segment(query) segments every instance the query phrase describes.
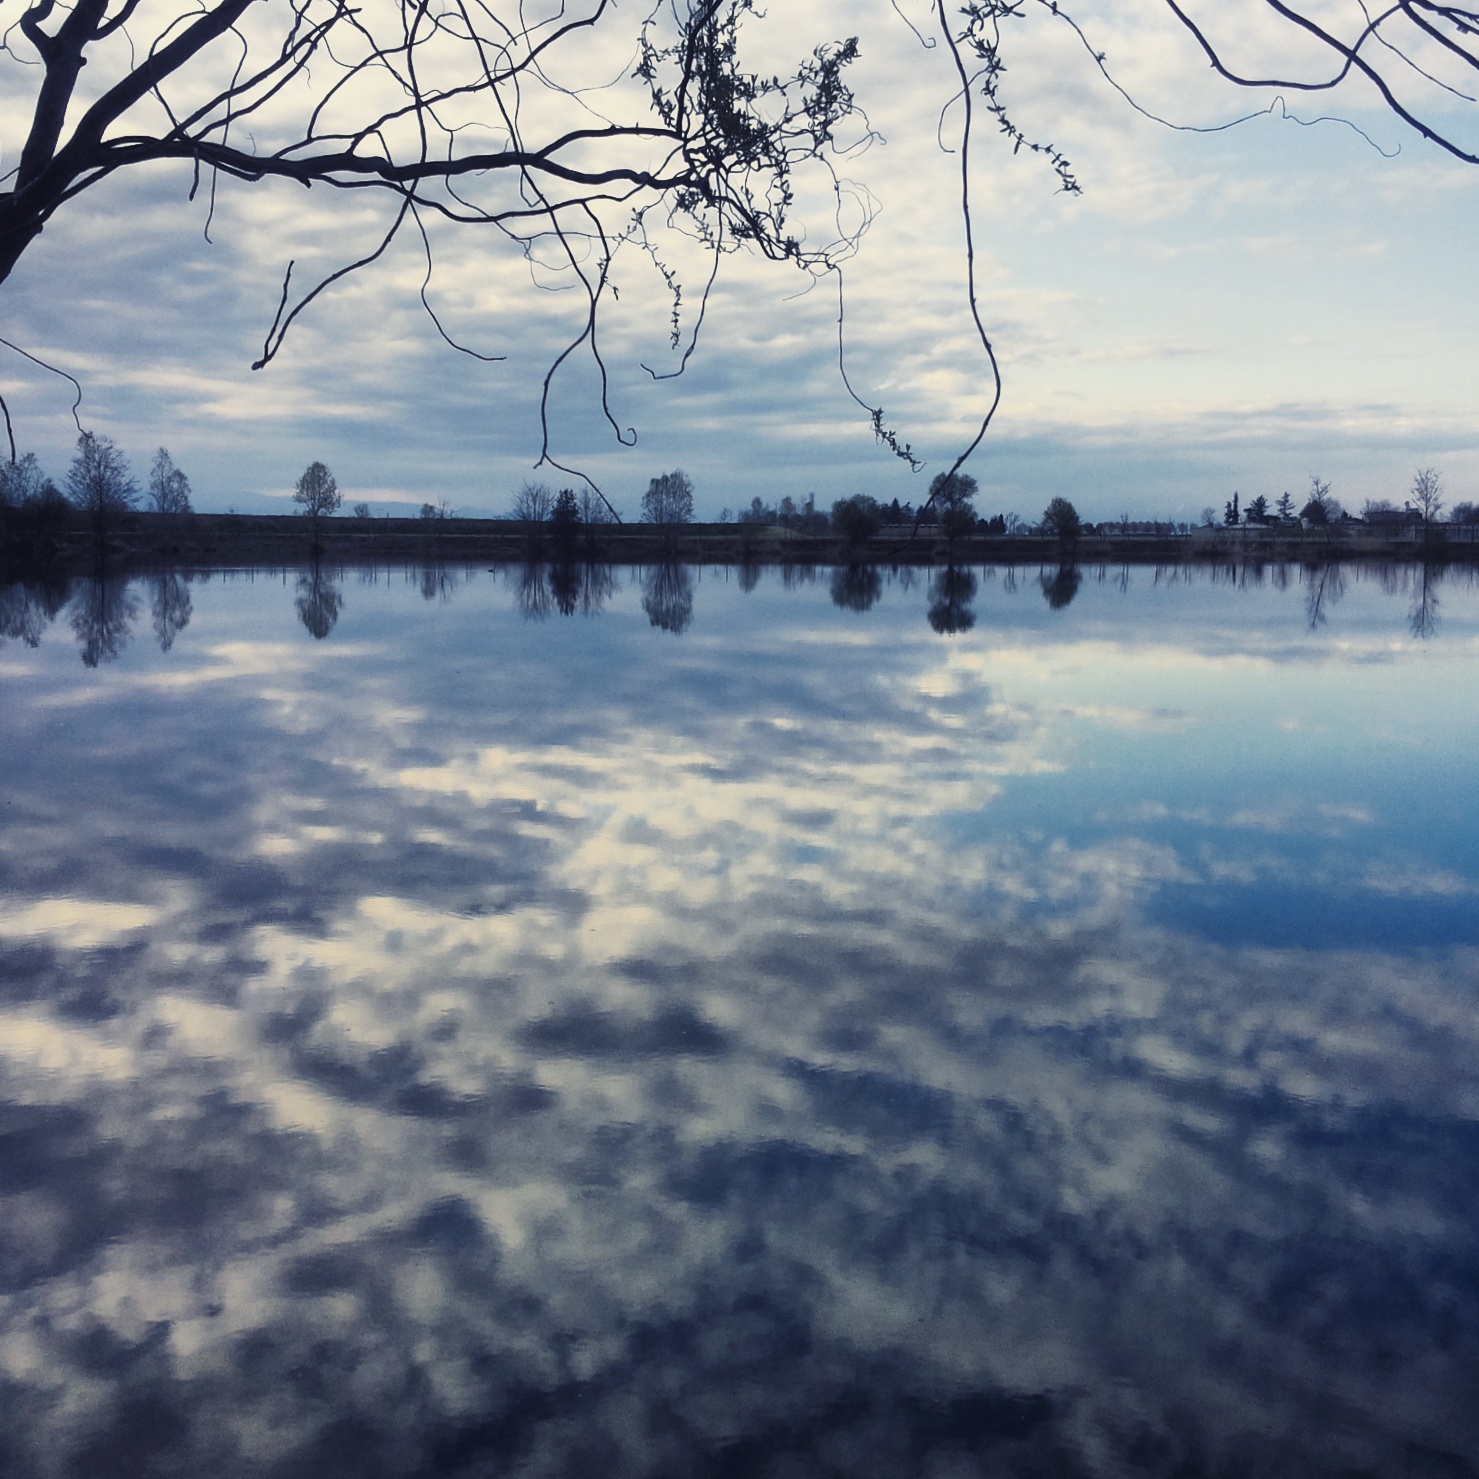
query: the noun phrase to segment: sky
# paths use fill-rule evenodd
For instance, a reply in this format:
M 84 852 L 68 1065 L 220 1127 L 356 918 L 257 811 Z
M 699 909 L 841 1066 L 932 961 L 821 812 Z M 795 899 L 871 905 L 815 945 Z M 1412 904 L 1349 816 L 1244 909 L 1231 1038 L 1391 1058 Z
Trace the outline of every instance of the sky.
M 1023 130 L 1069 157 L 1083 194 L 1064 195 L 1049 165 L 981 129 L 972 157 L 979 303 L 1006 381 L 998 417 L 967 468 L 981 483 L 980 510 L 1037 517 L 1051 496 L 1068 496 L 1086 517 L 1193 518 L 1230 497 L 1301 493 L 1317 475 L 1354 511 L 1368 498 L 1402 499 L 1417 467 L 1439 468 L 1450 502 L 1479 498 L 1471 244 L 1479 229 L 1479 172 L 1425 142 L 1356 89 L 1286 101 L 1220 84 L 1160 0 L 1087 0 L 1075 15 L 1112 73 L 1145 109 L 1177 124 L 1215 127 L 1266 106 L 1273 112 L 1217 134 L 1178 131 L 1135 112 L 1064 24 L 1036 11 L 1007 28 L 1003 95 Z M 294 479 L 315 458 L 331 466 L 347 499 L 390 512 L 444 500 L 462 514 L 506 512 L 521 480 L 575 481 L 537 463 L 539 384 L 580 315 L 569 285 L 485 230 L 440 230 L 428 296 L 451 333 L 499 362 L 486 364 L 446 347 L 418 300 L 425 259 L 414 235 L 314 302 L 267 368 L 253 373 L 287 268 L 333 270 L 373 245 L 387 202 L 297 187 L 222 182 L 208 236 L 206 191 L 191 203 L 187 168 L 153 166 L 120 173 L 64 206 L 3 287 L 0 333 L 82 382 L 82 424 L 119 442 L 142 479 L 161 444 L 188 473 L 199 509 L 286 510 Z M 990 394 L 989 367 L 968 318 L 956 155 L 941 149 L 959 135 L 948 60 L 916 40 L 932 13 L 920 0 L 846 5 L 819 0 L 750 23 L 757 67 L 792 64 L 827 37 L 859 36 L 851 85 L 879 138 L 839 165 L 876 212 L 846 270 L 848 377 L 925 464 L 915 473 L 884 449 L 837 375 L 836 292 L 785 267 L 736 255 L 725 262 L 685 375 L 656 382 L 642 366 L 673 367 L 663 283 L 635 249 L 616 260 L 617 300 L 602 326 L 613 414 L 631 446 L 602 421 L 591 367 L 574 358 L 555 382 L 551 450 L 634 517 L 649 478 L 677 466 L 693 477 L 699 518 L 789 496 L 823 506 L 853 491 L 913 502 L 969 442 Z M 76 438 L 67 383 L 4 351 L 0 380 L 21 444 L 60 479 Z M 1211 9 L 1246 63 L 1318 71 L 1256 4 Z M 562 75 L 580 81 L 624 74 L 635 21 L 621 9 Z M 34 93 L 19 41 L 0 90 L 0 159 L 16 159 Z M 795 214 L 811 242 L 829 231 L 830 199 L 804 181 Z M 702 262 L 669 243 L 690 285 L 702 278 Z M 140 37 L 171 11 L 161 0 L 141 8 Z M 1332 0 L 1316 9 L 1346 19 L 1354 7 Z

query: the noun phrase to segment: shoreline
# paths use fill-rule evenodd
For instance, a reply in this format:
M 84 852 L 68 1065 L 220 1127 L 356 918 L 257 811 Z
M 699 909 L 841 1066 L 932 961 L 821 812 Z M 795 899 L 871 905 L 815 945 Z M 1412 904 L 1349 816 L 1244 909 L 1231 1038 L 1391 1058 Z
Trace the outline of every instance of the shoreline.
M 169 515 L 135 512 L 120 517 L 103 544 L 105 562 L 125 568 L 303 565 L 318 559 L 347 564 L 383 562 L 454 563 L 535 561 L 624 564 L 685 563 L 848 565 L 1123 564 L 1327 563 L 1368 560 L 1408 563 L 1479 563 L 1479 527 L 1441 525 L 1416 536 L 1365 529 L 1201 528 L 1186 534 L 1087 534 L 1066 547 L 1048 535 L 972 535 L 948 543 L 931 525 L 916 533 L 883 531 L 858 547 L 837 535 L 758 525 L 688 524 L 669 530 L 635 524 L 586 526 L 568 546 L 555 543 L 546 527 L 499 519 L 326 518 L 319 525 L 316 549 L 310 522 L 302 515 L 209 514 Z M 98 542 L 92 530 L 73 524 L 41 530 L 11 527 L 0 545 L 0 567 L 10 574 L 41 568 L 72 572 L 98 563 Z

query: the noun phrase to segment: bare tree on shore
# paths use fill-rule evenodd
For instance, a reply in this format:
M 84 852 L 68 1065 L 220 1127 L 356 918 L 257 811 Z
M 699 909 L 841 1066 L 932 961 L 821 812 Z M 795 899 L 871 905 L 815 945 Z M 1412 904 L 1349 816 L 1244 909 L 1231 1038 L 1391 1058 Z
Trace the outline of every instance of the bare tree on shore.
M 513 518 L 522 522 L 541 523 L 548 521 L 553 511 L 554 495 L 549 486 L 542 482 L 526 480 L 515 493 L 511 511 Z
M 156 512 L 168 514 L 183 514 L 191 512 L 191 490 L 188 478 L 175 464 L 167 449 L 159 447 L 151 471 L 148 490 L 151 506 Z
M 335 477 L 324 463 L 317 460 L 308 466 L 297 481 L 293 499 L 312 520 L 312 538 L 315 549 L 318 549 L 318 527 L 320 517 L 332 515 L 340 506 L 342 499 Z
M 1407 502 L 1408 507 L 1421 514 L 1425 530 L 1438 516 L 1444 505 L 1440 474 L 1433 468 L 1417 470 Z
M 67 474 L 67 493 L 74 506 L 83 514 L 99 541 L 103 540 L 119 518 L 133 508 L 137 498 L 137 489 L 126 459 L 110 438 L 85 431 L 78 438 L 76 455 Z

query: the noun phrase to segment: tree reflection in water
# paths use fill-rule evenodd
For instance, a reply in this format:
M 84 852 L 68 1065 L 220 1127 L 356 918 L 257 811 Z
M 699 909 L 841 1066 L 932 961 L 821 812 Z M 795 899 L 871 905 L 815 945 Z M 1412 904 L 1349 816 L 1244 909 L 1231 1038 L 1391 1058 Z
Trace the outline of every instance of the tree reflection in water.
M 1326 622 L 1330 608 L 1337 604 L 1345 594 L 1346 580 L 1342 567 L 1336 563 L 1308 564 L 1304 569 L 1306 619 L 1309 630 L 1315 631 Z
M 419 588 L 423 599 L 428 602 L 439 600 L 443 603 L 450 602 L 456 582 L 453 572 L 440 565 L 429 564 L 421 567 L 419 574 Z
M 37 648 L 46 629 L 66 604 L 69 590 L 68 582 L 58 577 L 41 577 L 0 587 L 0 638 L 23 641 L 28 647 Z
M 938 572 L 931 586 L 931 605 L 928 612 L 928 621 L 933 630 L 944 635 L 964 633 L 972 629 L 975 623 L 975 614 L 972 604 L 977 591 L 977 579 L 970 569 L 951 565 Z
M 514 587 L 516 603 L 521 614 L 525 620 L 542 621 L 550 615 L 554 608 L 548 577 L 548 566 L 540 561 L 528 560 L 509 574 Z
M 316 561 L 311 569 L 298 577 L 297 584 L 296 609 L 300 620 L 307 631 L 317 640 L 324 640 L 333 629 L 341 613 L 343 597 L 333 581 Z
M 518 608 L 526 620 L 542 621 L 553 614 L 594 616 L 603 611 L 607 602 L 619 592 L 620 584 L 614 567 L 601 563 L 566 560 L 553 563 L 527 561 L 511 574 Z
M 581 575 L 579 565 L 567 560 L 554 563 L 549 569 L 549 580 L 551 593 L 556 610 L 563 616 L 572 616 L 578 611 L 580 602 Z
M 841 609 L 859 612 L 871 610 L 881 596 L 883 585 L 881 574 L 875 566 L 854 564 L 834 569 L 830 591 L 833 604 Z
M 614 569 L 610 565 L 565 560 L 550 567 L 549 576 L 551 590 L 556 608 L 562 616 L 582 615 L 587 617 L 599 614 L 619 589 Z
M 73 598 L 71 623 L 78 640 L 83 664 L 91 669 L 116 660 L 128 641 L 139 606 L 124 577 L 106 570 L 99 570 L 81 582 Z
M 1419 568 L 1414 587 L 1409 617 L 1409 628 L 1414 638 L 1424 640 L 1431 638 L 1437 630 L 1439 605 L 1438 586 L 1441 579 L 1441 571 L 1424 562 Z
M 153 627 L 161 652 L 170 652 L 177 635 L 187 626 L 194 611 L 186 579 L 176 572 L 159 572 L 148 578 L 151 595 L 151 610 Z
M 1082 580 L 1081 573 L 1075 565 L 1060 565 L 1053 576 L 1040 575 L 1040 585 L 1045 599 L 1052 610 L 1062 610 L 1070 604 L 1078 593 Z
M 676 563 L 665 563 L 649 569 L 643 577 L 642 606 L 653 626 L 680 636 L 692 622 L 694 598 L 690 573 L 687 567 Z

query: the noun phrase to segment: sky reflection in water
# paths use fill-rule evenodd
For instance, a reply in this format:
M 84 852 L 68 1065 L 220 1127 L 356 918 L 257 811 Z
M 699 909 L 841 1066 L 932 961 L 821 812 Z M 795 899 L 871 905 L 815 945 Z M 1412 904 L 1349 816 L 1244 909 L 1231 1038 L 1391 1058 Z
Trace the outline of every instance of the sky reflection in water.
M 0 681 L 0 1467 L 7 1475 L 752 1475 L 1469 1474 L 1479 1465 L 1479 1041 L 1473 735 L 1479 731 L 1479 591 L 1454 573 L 1425 594 L 1389 571 L 1241 585 L 1083 569 L 1076 590 L 1037 570 L 871 579 L 865 573 L 347 572 L 5 593 Z

